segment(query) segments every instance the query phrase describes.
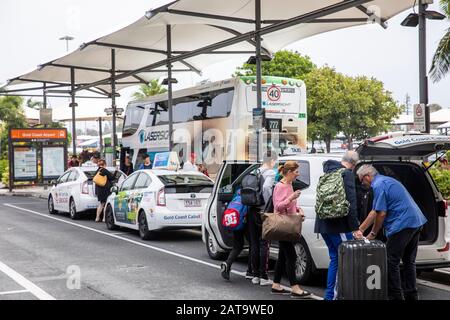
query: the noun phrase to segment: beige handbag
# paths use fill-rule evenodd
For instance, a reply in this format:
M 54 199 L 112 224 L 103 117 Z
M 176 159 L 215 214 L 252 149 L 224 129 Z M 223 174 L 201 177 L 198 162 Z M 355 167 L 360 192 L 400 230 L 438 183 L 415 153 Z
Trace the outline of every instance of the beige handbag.
M 294 242 L 299 241 L 301 237 L 302 224 L 303 220 L 303 216 L 299 214 L 291 215 L 286 215 L 275 213 L 264 213 L 265 217 L 262 228 L 262 239 L 267 240 L 287 241 Z
M 100 187 L 104 187 L 106 185 L 107 181 L 107 177 L 106 175 L 104 176 L 100 175 L 100 171 L 98 171 L 95 176 L 94 175 L 93 181 L 96 185 Z

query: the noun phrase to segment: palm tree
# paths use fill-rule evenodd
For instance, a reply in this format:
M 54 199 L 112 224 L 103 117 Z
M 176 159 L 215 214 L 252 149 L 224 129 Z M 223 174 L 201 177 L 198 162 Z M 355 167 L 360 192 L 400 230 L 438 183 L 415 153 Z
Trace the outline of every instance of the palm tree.
M 141 85 L 138 91 L 134 93 L 133 93 L 132 97 L 137 100 L 141 100 L 147 97 L 153 96 L 159 94 L 164 93 L 168 90 L 166 89 L 161 87 L 161 86 L 158 82 L 158 80 L 154 79 L 155 80 L 151 80 L 149 84 L 145 84 Z
M 433 81 L 433 82 L 437 82 L 443 78 L 450 70 L 450 28 L 448 28 L 442 39 L 440 41 L 433 58 L 432 65 L 430 71 L 430 75 Z M 440 0 L 440 5 L 443 11 L 447 16 L 450 20 L 450 0 Z

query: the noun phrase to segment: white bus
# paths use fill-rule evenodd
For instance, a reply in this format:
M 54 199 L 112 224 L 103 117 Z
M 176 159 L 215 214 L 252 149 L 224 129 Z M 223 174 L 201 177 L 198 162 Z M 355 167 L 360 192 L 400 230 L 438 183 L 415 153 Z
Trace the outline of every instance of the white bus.
M 173 92 L 173 136 L 174 150 L 179 154 L 181 164 L 194 152 L 198 163 L 204 163 L 209 173 L 215 176 L 223 160 L 247 160 L 256 158 L 256 135 L 254 134 L 252 112 L 256 105 L 256 76 L 244 76 L 221 81 L 207 83 L 194 87 Z M 269 148 L 277 150 L 281 155 L 298 154 L 306 151 L 307 126 L 306 89 L 303 80 L 275 77 L 262 77 L 262 106 L 266 112 L 266 121 L 261 132 L 262 145 L 260 149 L 260 154 Z M 136 169 L 142 161 L 142 156 L 147 153 L 152 159 L 156 153 L 169 150 L 169 117 L 167 109 L 167 92 L 139 101 L 133 101 L 129 103 L 126 110 L 122 134 L 122 145 L 121 160 L 126 155 L 130 155 Z

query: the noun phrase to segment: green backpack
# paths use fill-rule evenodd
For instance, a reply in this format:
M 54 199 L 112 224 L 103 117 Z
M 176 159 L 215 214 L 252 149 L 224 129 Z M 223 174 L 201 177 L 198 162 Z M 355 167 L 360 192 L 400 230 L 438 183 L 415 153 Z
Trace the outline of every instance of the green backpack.
M 329 219 L 347 217 L 350 205 L 346 198 L 346 195 L 343 177 L 342 175 L 345 169 L 341 168 L 331 173 L 327 173 L 320 177 L 316 192 L 317 193 L 315 209 L 317 216 L 321 219 Z

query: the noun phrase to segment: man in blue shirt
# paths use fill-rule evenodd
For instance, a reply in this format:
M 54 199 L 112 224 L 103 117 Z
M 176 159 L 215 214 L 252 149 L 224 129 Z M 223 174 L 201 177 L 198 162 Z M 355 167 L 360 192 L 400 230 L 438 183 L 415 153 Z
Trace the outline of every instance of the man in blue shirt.
M 150 156 L 148 154 L 144 154 L 143 157 L 144 162 L 139 166 L 138 170 L 151 169 L 152 169 L 152 164 L 150 160 Z
M 383 225 L 387 239 L 386 247 L 387 251 L 388 275 L 388 293 L 389 299 L 396 300 L 418 300 L 416 281 L 416 268 L 415 264 L 419 241 L 420 231 L 427 220 L 405 187 L 396 179 L 378 174 L 377 170 L 372 165 L 363 165 L 358 169 L 357 174 L 360 180 L 364 185 L 372 187 L 374 196 L 372 211 L 360 227 L 362 233 L 373 223 L 372 230 L 367 238 L 370 240 L 374 239 Z M 404 287 L 402 292 L 402 284 L 400 274 L 400 261 L 403 260 L 404 272 Z

